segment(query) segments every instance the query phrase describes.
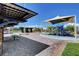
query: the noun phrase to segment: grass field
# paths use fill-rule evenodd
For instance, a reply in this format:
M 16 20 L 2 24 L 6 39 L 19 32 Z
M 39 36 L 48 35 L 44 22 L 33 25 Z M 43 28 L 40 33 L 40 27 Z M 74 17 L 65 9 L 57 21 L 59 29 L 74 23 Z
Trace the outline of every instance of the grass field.
M 16 32 L 22 32 L 19 30 L 12 30 L 11 32 L 15 33 Z
M 68 43 L 65 49 L 62 54 L 62 56 L 79 56 L 79 43 Z

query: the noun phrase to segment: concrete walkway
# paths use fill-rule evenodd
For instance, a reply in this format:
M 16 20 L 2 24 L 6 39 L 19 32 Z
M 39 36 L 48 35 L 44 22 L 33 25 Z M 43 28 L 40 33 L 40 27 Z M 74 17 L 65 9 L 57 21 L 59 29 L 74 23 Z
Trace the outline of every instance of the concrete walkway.
M 20 36 L 19 37 L 19 38 L 15 40 L 10 40 L 12 39 L 4 41 L 3 44 L 3 56 L 34 56 L 41 52 L 43 50 L 49 47 L 49 45 L 44 44 L 30 39 Z M 4 38 L 7 39 L 9 37 Z
M 44 37 L 40 36 L 40 33 L 27 33 L 29 34 L 20 35 L 22 36 L 36 41 L 49 45 L 49 47 L 36 55 L 37 56 L 60 56 L 62 53 L 65 47 L 66 47 L 67 41 L 63 40 L 58 40 L 52 39 L 52 40 L 46 37 Z

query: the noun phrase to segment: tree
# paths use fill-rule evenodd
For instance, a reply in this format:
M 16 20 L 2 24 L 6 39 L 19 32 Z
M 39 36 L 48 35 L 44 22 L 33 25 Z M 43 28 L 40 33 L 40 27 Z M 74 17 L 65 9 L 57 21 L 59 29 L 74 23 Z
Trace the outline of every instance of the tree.
M 34 31 L 41 32 L 42 28 L 35 28 Z
M 68 31 L 74 32 L 74 26 L 72 25 L 68 25 L 70 26 L 66 26 L 64 29 Z
M 24 32 L 24 27 L 20 27 L 19 29 L 20 29 L 23 34 Z
M 52 26 L 48 26 L 47 28 L 50 34 L 51 34 L 52 31 L 54 27 Z

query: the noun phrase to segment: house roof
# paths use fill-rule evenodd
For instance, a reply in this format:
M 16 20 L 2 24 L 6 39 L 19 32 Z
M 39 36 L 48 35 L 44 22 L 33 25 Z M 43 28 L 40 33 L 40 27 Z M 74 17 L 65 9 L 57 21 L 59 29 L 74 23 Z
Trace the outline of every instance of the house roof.
M 45 21 L 45 22 L 49 22 L 53 24 L 64 22 L 68 21 L 73 22 L 74 20 L 73 21 L 74 16 L 63 16 L 59 17 L 61 16 L 56 16 L 56 17 Z
M 25 8 L 16 4 L 12 3 L 0 3 L 0 24 L 5 23 L 5 26 L 8 25 L 6 23 L 11 24 L 9 25 L 13 24 L 14 24 L 14 25 L 19 23 L 20 22 L 26 22 L 27 20 L 26 19 L 30 18 L 36 15 L 37 15 L 37 13 L 28 9 Z M 15 24 L 15 22 L 16 22 L 16 23 Z

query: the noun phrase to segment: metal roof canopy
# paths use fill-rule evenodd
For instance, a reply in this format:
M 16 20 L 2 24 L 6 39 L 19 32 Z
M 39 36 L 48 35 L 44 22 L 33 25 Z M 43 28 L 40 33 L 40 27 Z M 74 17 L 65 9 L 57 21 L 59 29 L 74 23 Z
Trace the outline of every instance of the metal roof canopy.
M 0 3 L 0 24 L 4 23 L 3 27 L 4 25 L 7 26 L 7 25 L 12 26 L 18 24 L 20 22 L 24 22 L 28 20 L 25 20 L 33 16 L 37 15 L 37 13 L 23 7 L 15 4 L 13 3 Z M 15 22 L 16 22 L 16 23 L 15 24 Z
M 47 22 L 54 24 L 55 24 L 63 22 L 74 22 L 73 18 L 74 20 L 74 16 L 60 16 L 62 17 L 57 16 L 57 17 L 44 21 Z

